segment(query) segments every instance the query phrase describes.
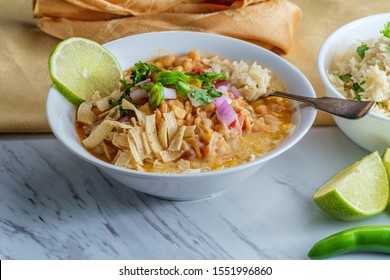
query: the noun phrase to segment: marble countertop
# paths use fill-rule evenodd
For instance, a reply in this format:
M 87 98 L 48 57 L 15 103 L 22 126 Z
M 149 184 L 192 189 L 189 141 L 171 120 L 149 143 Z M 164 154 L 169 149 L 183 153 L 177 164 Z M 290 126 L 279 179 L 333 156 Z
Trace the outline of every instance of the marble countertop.
M 338 221 L 323 213 L 314 203 L 311 198 L 316 189 L 334 174 L 369 153 L 349 140 L 336 126 L 324 127 L 313 127 L 305 137 L 290 150 L 269 162 L 256 174 L 238 186 L 212 198 L 188 202 L 167 201 L 134 191 L 107 178 L 92 165 L 81 160 L 69 152 L 51 135 L 0 135 L 0 259 L 203 259 L 235 259 L 304 260 L 311 246 L 320 239 L 341 230 L 360 225 L 389 224 L 389 208 L 379 215 L 366 220 L 355 222 Z M 389 255 L 373 254 L 349 254 L 334 259 L 390 259 Z

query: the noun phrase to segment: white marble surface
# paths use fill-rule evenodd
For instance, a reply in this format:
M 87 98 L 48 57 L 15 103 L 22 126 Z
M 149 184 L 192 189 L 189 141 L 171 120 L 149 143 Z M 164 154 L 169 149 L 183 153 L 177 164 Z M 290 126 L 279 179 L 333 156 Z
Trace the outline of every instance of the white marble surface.
M 91 165 L 82 161 L 69 152 L 51 135 L 0 135 L 0 259 L 267 259 L 276 260 L 307 259 L 306 253 L 316 241 L 335 232 L 355 226 L 390 223 L 390 208 L 370 219 L 357 222 L 342 222 L 329 217 L 316 206 L 311 198 L 316 189 L 335 173 L 368 153 L 348 139 L 337 127 L 314 127 L 299 143 L 290 150 L 268 163 L 255 175 L 238 186 L 212 198 L 190 202 L 175 202 L 159 199 L 131 190 L 107 178 Z M 335 259 L 390 259 L 390 255 L 378 254 L 350 254 Z

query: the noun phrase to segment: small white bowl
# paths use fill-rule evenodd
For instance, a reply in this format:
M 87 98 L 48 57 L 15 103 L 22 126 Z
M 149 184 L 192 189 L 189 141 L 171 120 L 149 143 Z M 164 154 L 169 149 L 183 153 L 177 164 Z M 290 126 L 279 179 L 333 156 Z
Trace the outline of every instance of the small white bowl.
M 311 126 L 315 118 L 316 110 L 310 107 L 300 108 L 298 104 L 294 104 L 295 108 L 293 118 L 296 129 L 275 149 L 256 160 L 233 167 L 215 171 L 192 174 L 166 174 L 150 173 L 120 168 L 105 162 L 91 155 L 81 144 L 77 136 L 75 128 L 75 109 L 55 88 L 51 87 L 48 94 L 46 108 L 48 121 L 53 133 L 70 151 L 84 160 L 93 164 L 103 172 L 127 186 L 139 191 L 163 198 L 175 200 L 192 200 L 204 198 L 223 191 L 233 187 L 238 187 L 243 180 L 254 173 L 269 160 L 288 150 L 304 136 Z M 216 53 L 223 57 L 227 57 L 234 60 L 255 61 L 269 68 L 276 73 L 290 91 L 311 97 L 315 97 L 314 91 L 310 83 L 300 71 L 284 59 L 273 53 L 256 45 L 228 37 L 205 33 L 191 32 L 157 32 L 141 34 L 120 39 L 109 43 L 105 45 L 118 59 L 123 69 L 127 69 L 140 60 L 148 60 L 162 55 L 168 51 L 178 54 L 183 54 L 191 50 L 196 49 L 203 53 Z
M 358 41 L 364 41 L 381 37 L 380 30 L 383 30 L 385 24 L 390 21 L 390 13 L 385 13 L 362 18 L 351 22 L 341 27 L 332 33 L 323 43 L 319 51 L 317 59 L 317 65 L 320 77 L 324 86 L 326 96 L 346 99 L 342 94 L 338 92 L 328 79 L 326 72 L 329 68 L 333 60 L 336 50 L 342 52 L 349 48 Z M 378 114 L 370 111 L 366 116 L 358 120 L 349 120 L 334 116 L 333 117 L 336 123 L 340 128 L 349 138 L 362 147 L 369 151 L 377 151 L 382 152 L 388 147 L 390 147 L 390 118 Z

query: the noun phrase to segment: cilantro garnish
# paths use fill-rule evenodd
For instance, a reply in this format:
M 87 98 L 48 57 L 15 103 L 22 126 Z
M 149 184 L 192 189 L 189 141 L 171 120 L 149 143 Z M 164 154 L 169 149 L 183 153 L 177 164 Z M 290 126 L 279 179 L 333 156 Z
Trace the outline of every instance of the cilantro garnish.
M 139 82 L 149 78 L 149 75 L 154 72 L 158 72 L 162 71 L 158 68 L 152 65 L 139 61 L 141 62 L 135 63 L 135 68 L 131 70 L 131 75 L 130 77 L 132 81 L 132 86 L 133 86 Z
M 365 80 L 360 83 L 360 84 L 356 82 L 352 84 L 352 88 L 355 94 L 354 100 L 359 101 L 361 100 L 361 96 L 360 93 L 365 91 L 364 90 L 361 86 L 364 84 L 365 84 L 366 81 Z
M 352 76 L 351 74 L 341 74 L 337 75 L 342 81 L 346 83 L 347 82 L 351 80 Z
M 366 45 L 368 44 L 361 43 L 361 45 L 357 48 L 357 52 L 360 57 L 363 58 L 364 58 L 365 54 L 365 50 L 366 51 L 370 48 Z
M 208 103 L 210 103 L 214 101 L 214 99 L 210 96 L 209 96 L 205 90 L 199 89 L 194 89 L 188 94 L 193 98 L 203 106 L 204 106 Z
M 384 34 L 382 35 L 388 38 L 390 38 L 390 22 L 388 22 L 388 23 L 384 25 L 384 30 L 381 30 L 380 33 Z

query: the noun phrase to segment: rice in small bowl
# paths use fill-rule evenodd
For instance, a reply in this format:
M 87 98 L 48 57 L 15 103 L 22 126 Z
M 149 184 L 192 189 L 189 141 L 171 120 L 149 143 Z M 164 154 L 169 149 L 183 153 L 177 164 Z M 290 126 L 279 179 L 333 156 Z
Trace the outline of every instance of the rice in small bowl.
M 349 120 L 334 116 L 334 120 L 344 133 L 356 143 L 367 150 L 383 152 L 390 144 L 390 51 L 389 47 L 390 41 L 388 30 L 390 31 L 390 14 L 380 14 L 359 19 L 343 26 L 330 35 L 324 42 L 318 54 L 317 65 L 321 79 L 325 88 L 326 96 L 356 100 L 372 100 L 377 102 L 369 114 L 358 120 Z
M 291 129 L 287 129 L 287 134 L 270 150 L 230 167 L 214 168 L 192 172 L 161 172 L 144 170 L 133 166 L 127 165 L 133 158 L 124 161 L 126 166 L 107 161 L 95 156 L 86 149 L 75 128 L 76 116 L 76 108 L 69 104 L 55 89 L 51 87 L 47 101 L 47 114 L 50 126 L 58 139 L 72 152 L 81 158 L 93 164 L 105 174 L 136 190 L 160 197 L 178 200 L 190 200 L 204 198 L 239 185 L 246 178 L 254 173 L 269 160 L 279 155 L 290 148 L 302 138 L 311 126 L 315 117 L 315 109 L 306 107 L 300 108 L 299 104 L 292 102 L 291 113 Z M 246 76 L 250 72 L 259 74 L 257 70 L 266 71 L 259 75 L 266 81 L 276 75 L 289 91 L 303 93 L 311 97 L 315 96 L 313 89 L 307 79 L 293 66 L 282 58 L 271 52 L 249 43 L 227 37 L 204 33 L 188 32 L 156 32 L 127 37 L 104 45 L 118 58 L 123 70 L 131 68 L 139 61 L 152 61 L 164 55 L 171 54 L 183 55 L 191 50 L 196 49 L 207 58 L 204 62 L 213 72 L 218 66 L 229 75 L 235 75 L 242 71 L 246 72 Z M 158 165 L 165 161 L 158 158 L 171 151 L 180 153 L 182 151 L 170 149 L 169 146 L 152 152 L 156 158 L 148 159 L 141 166 L 154 165 L 157 159 Z M 138 119 L 129 120 L 124 122 L 118 121 L 121 116 L 110 115 L 109 125 L 113 125 L 124 129 L 137 125 Z M 240 85 L 241 74 L 230 78 L 240 90 L 245 91 L 245 87 L 250 83 L 250 78 Z M 237 64 L 231 63 L 226 64 L 220 59 L 218 64 L 214 59 L 216 54 L 221 58 L 227 58 L 232 62 L 236 60 Z M 147 131 L 153 131 L 158 139 L 158 122 L 154 122 L 153 129 Z M 184 163 L 184 171 L 188 167 L 192 170 L 192 166 Z M 256 99 L 256 94 L 264 94 L 260 91 L 255 93 L 252 98 Z M 202 113 L 202 107 L 193 109 Z M 261 66 L 253 64 L 254 60 L 258 62 Z M 176 167 L 172 170 L 177 171 L 181 166 Z M 140 104 L 137 110 L 143 111 Z M 232 103 L 238 100 L 232 97 Z M 183 134 L 187 134 L 187 129 L 183 130 Z M 179 164 L 178 158 L 173 161 Z M 168 108 L 164 113 L 170 113 Z M 252 81 L 258 79 L 253 76 Z M 115 128 L 110 133 L 119 129 Z M 190 128 L 188 133 L 193 133 Z M 174 105 L 180 107 L 179 103 Z M 256 71 L 247 71 L 251 69 Z

